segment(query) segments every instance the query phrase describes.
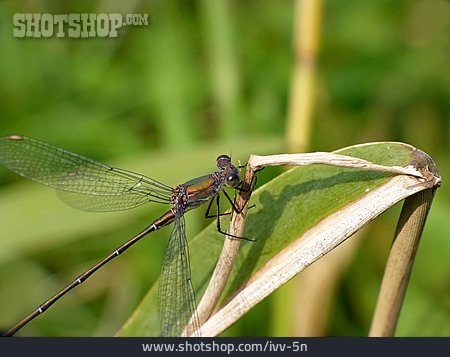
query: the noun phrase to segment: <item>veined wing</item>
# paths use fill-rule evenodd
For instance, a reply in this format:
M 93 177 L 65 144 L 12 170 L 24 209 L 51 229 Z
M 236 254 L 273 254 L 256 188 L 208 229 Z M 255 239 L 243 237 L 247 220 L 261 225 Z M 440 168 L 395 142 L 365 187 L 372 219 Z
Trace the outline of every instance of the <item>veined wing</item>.
M 190 274 L 189 255 L 187 242 L 185 234 L 185 223 L 183 213 L 181 207 L 177 208 L 175 223 L 165 253 L 162 265 L 158 288 L 159 302 L 159 311 L 161 328 L 163 336 L 180 336 L 187 329 L 186 333 L 191 336 L 200 336 L 200 327 L 198 317 L 196 313 L 196 307 L 195 296 Z
M 0 163 L 19 175 L 60 190 L 62 199 L 74 206 L 81 209 L 103 211 L 129 209 L 148 202 L 170 203 L 172 188 L 151 178 L 122 169 L 114 168 L 94 160 L 35 139 L 16 135 L 0 138 Z
M 67 191 L 57 190 L 57 194 L 60 199 L 71 206 L 81 210 L 93 212 L 105 212 L 125 210 L 137 207 L 150 202 L 164 203 L 166 204 L 170 203 L 170 199 L 164 200 L 157 200 L 149 194 L 144 194 L 141 192 L 130 191 L 129 193 L 120 195 L 88 195 Z

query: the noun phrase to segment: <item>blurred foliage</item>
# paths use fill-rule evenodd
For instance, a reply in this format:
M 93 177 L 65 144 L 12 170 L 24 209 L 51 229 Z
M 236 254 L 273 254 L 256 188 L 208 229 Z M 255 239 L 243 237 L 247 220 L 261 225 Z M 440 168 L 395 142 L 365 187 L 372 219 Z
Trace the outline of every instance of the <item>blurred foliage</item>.
M 38 2 L 5 0 L 0 3 L 0 98 L 0 136 L 16 133 L 35 137 L 108 163 L 117 163 L 173 185 L 212 170 L 215 158 L 224 151 L 245 162 L 250 153 L 265 154 L 283 152 L 283 138 L 292 64 L 293 1 L 127 1 L 88 1 L 66 2 L 43 0 Z M 450 6 L 445 0 L 390 1 L 384 0 L 325 1 L 321 49 L 318 61 L 318 94 L 311 141 L 311 150 L 327 151 L 361 142 L 394 140 L 410 143 L 433 156 L 443 177 L 443 186 L 438 192 L 426 226 L 397 330 L 398 336 L 450 335 L 450 270 L 448 265 L 450 228 L 446 225 L 450 204 L 450 194 L 446 186 L 449 156 L 450 104 L 449 44 Z M 41 242 L 42 236 L 35 236 L 33 246 L 0 259 L 0 326 L 4 328 L 63 286 L 87 266 L 105 255 L 151 220 L 159 212 L 138 210 L 125 216 L 109 216 L 69 213 L 66 220 L 51 219 L 53 212 L 66 209 L 47 190 L 41 201 L 26 200 L 46 190 L 23 180 L 0 168 L 0 201 L 7 202 L 2 208 L 15 207 L 15 221 L 0 221 L 0 225 L 9 235 L 1 234 L 0 245 L 36 230 L 54 232 Z M 168 230 L 162 230 L 98 273 L 98 278 L 77 289 L 23 331 L 27 335 L 111 335 L 121 326 L 157 276 Z M 399 210 L 398 205 L 369 226 L 362 243 L 337 289 L 326 331 L 327 335 L 366 335 Z M 149 26 L 130 26 L 120 29 L 118 38 L 13 38 L 13 13 L 40 13 L 132 13 L 149 14 Z M 269 297 L 226 332 L 231 335 L 260 335 L 277 334 L 271 327 L 276 309 Z M 191 212 L 188 218 L 188 237 L 192 236 L 205 225 L 201 212 Z M 79 234 L 71 233 L 86 220 L 98 219 L 99 227 L 91 223 Z M 261 173 L 260 183 L 267 181 L 280 171 L 268 169 Z M 27 201 L 27 215 L 23 215 L 15 199 Z M 43 226 L 24 222 L 40 222 L 33 213 L 47 217 Z M 286 304 L 286 317 L 298 306 Z M 119 226 L 110 217 L 121 217 Z

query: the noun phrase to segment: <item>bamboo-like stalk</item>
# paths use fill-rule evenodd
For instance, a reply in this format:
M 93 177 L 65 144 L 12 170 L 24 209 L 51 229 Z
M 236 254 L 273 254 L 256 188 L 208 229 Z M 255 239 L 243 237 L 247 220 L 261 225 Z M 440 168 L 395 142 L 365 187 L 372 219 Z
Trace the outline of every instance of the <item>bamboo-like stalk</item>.
M 398 223 L 394 239 L 385 270 L 369 335 L 373 337 L 389 337 L 394 335 L 399 315 L 412 269 L 413 262 L 416 254 L 425 223 L 434 195 L 435 187 L 419 192 L 405 199 Z
M 315 78 L 316 60 L 322 15 L 322 0 L 298 0 L 295 5 L 295 20 L 294 41 L 295 65 L 293 72 L 291 83 L 287 129 L 287 143 L 290 152 L 301 152 L 306 150 L 309 145 L 311 125 L 315 100 Z

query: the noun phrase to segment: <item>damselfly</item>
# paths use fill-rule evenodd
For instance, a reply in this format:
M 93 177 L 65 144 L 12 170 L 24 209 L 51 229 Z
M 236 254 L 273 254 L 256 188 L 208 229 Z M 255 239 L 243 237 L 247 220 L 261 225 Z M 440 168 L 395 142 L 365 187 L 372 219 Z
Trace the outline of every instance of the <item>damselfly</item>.
M 208 175 L 196 178 L 174 188 L 143 175 L 118 168 L 114 168 L 94 160 L 35 139 L 17 135 L 0 138 L 0 163 L 14 172 L 22 176 L 57 189 L 60 197 L 74 207 L 90 211 L 111 211 L 129 209 L 151 202 L 172 205 L 171 209 L 155 220 L 138 234 L 117 248 L 110 254 L 74 279 L 71 283 L 40 305 L 6 332 L 6 336 L 12 335 L 36 317 L 45 311 L 65 294 L 84 281 L 105 264 L 123 252 L 146 235 L 174 222 L 174 226 L 163 259 L 158 288 L 161 331 L 164 336 L 180 336 L 183 332 L 189 335 L 200 335 L 200 329 L 190 272 L 188 248 L 185 232 L 184 213 L 209 201 L 205 217 L 217 217 L 217 227 L 222 234 L 230 235 L 220 230 L 219 193 L 223 193 L 236 213 L 241 213 L 223 188 L 225 186 L 240 190 L 240 170 L 232 164 L 230 156 L 222 155 L 216 159 L 219 170 Z M 213 216 L 209 214 L 214 197 L 217 204 L 217 214 Z

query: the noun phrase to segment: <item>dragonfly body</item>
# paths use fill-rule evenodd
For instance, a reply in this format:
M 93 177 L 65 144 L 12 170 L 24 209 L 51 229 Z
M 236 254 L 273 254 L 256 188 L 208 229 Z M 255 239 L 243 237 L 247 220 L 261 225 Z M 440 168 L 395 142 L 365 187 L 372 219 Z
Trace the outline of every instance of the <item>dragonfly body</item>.
M 181 199 L 183 205 L 183 209 L 188 210 L 199 207 L 201 205 L 207 202 L 220 193 L 223 187 L 223 186 L 236 187 L 239 183 L 239 170 L 231 164 L 230 158 L 225 155 L 221 155 L 217 160 L 218 167 L 222 170 L 189 181 L 176 187 L 172 199 L 174 204 Z
M 156 219 L 138 234 L 120 246 L 99 262 L 78 276 L 68 285 L 39 306 L 8 330 L 4 335 L 12 335 L 37 316 L 45 311 L 60 298 L 75 287 L 83 282 L 96 271 L 146 235 L 167 225 L 174 223 L 162 264 L 158 291 L 159 298 L 161 330 L 163 335 L 200 334 L 193 287 L 191 281 L 188 250 L 184 224 L 184 213 L 209 201 L 208 213 L 214 196 L 218 200 L 218 196 L 224 186 L 239 189 L 239 170 L 232 164 L 230 156 L 222 155 L 216 159 L 219 171 L 193 179 L 173 188 L 148 177 L 128 171 L 112 167 L 38 140 L 17 135 L 0 138 L 0 163 L 20 175 L 46 185 L 56 188 L 62 199 L 74 207 L 91 211 L 108 211 L 132 208 L 150 202 L 169 204 L 173 207 Z M 237 213 L 238 211 L 227 194 L 223 191 Z M 217 207 L 217 219 L 219 216 L 219 207 Z M 220 232 L 220 220 L 218 226 Z

